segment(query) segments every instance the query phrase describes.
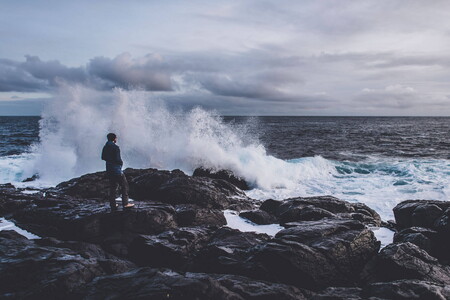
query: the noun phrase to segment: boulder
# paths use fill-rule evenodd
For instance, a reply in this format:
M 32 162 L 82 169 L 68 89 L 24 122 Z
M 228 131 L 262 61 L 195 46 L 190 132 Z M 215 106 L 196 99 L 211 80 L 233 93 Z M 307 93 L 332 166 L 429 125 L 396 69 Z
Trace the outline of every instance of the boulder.
M 261 225 L 273 224 L 278 223 L 278 219 L 274 216 L 263 210 L 257 209 L 259 210 L 255 210 L 245 211 L 240 213 L 239 216 L 248 220 L 256 224 Z
M 270 239 L 269 235 L 250 232 L 244 232 L 226 227 L 223 227 L 214 232 L 207 244 L 195 254 L 194 260 L 190 269 L 196 272 L 219 273 L 237 274 L 244 275 L 248 273 L 244 270 L 249 269 L 248 264 L 244 263 L 248 258 L 250 249 L 258 245 L 262 244 Z
M 192 264 L 188 269 L 195 272 L 220 273 L 240 275 L 256 279 L 287 284 L 310 290 L 318 290 L 332 284 L 345 285 L 356 285 L 359 280 L 359 274 L 365 265 L 378 251 L 380 243 L 375 239 L 373 232 L 365 228 L 364 224 L 354 220 L 322 220 L 320 221 L 307 221 L 297 224 L 298 226 L 283 230 L 272 239 L 268 236 L 249 232 L 244 233 L 228 228 L 218 229 L 201 249 L 196 253 Z
M 450 281 L 450 266 L 446 266 L 439 263 L 437 259 L 429 255 L 428 253 L 412 243 L 407 242 L 405 243 L 391 244 L 382 249 L 378 255 L 371 261 L 366 266 L 363 273 L 363 281 L 370 283 L 377 282 L 385 282 L 406 279 L 413 279 L 441 284 L 448 284 Z
M 0 217 L 8 216 L 12 213 L 19 210 L 32 205 L 34 201 L 42 198 L 42 193 L 38 192 L 35 194 L 24 194 L 21 189 L 16 189 L 13 185 L 8 183 L 9 184 L 0 184 Z
M 226 209 L 240 210 L 250 208 L 254 206 L 253 202 L 239 189 L 232 184 L 223 180 L 203 177 L 194 177 L 188 176 L 178 170 L 170 172 L 166 171 L 150 170 L 144 174 L 137 176 L 130 180 L 130 197 L 134 199 L 143 201 L 154 200 L 172 205 L 187 204 L 196 205 L 203 208 Z
M 83 290 L 80 294 L 80 298 L 89 299 L 188 299 L 208 300 L 210 299 L 225 300 L 241 300 L 245 299 L 254 300 L 272 299 L 289 300 L 300 300 L 305 299 L 303 291 L 291 286 L 275 283 L 260 281 L 240 276 L 207 274 L 201 273 L 180 273 L 165 269 L 140 268 L 126 273 L 110 276 L 106 276 L 98 277 Z
M 242 190 L 249 190 L 251 189 L 248 183 L 243 178 L 236 176 L 235 176 L 233 172 L 229 170 L 215 170 L 201 167 L 196 169 L 195 169 L 192 176 L 197 177 L 206 177 L 214 179 L 219 179 L 224 180 L 234 185 Z
M 329 196 L 323 196 L 321 197 L 301 197 L 288 199 L 280 201 L 270 199 L 265 201 L 261 204 L 260 209 L 277 218 L 279 223 L 283 224 L 300 221 L 314 221 L 326 218 L 345 219 L 354 219 L 368 225 L 379 226 L 381 225 L 381 218 L 376 212 L 365 205 L 361 203 L 352 203 Z
M 380 244 L 374 236 L 373 232 L 365 228 L 364 224 L 355 220 L 338 220 L 330 219 L 328 220 L 299 222 L 297 226 L 280 231 L 273 239 L 251 250 L 251 255 L 247 262 L 253 265 L 248 268 L 254 268 L 254 276 L 261 276 L 265 280 L 280 282 L 311 290 L 319 290 L 332 285 L 349 286 L 357 284 L 359 280 L 359 274 L 367 262 L 378 252 Z
M 254 204 L 244 193 L 233 185 L 225 181 L 203 177 L 192 177 L 186 176 L 171 179 L 160 186 L 154 195 L 151 195 L 153 199 L 157 199 L 162 202 L 174 205 L 181 204 L 193 204 L 205 208 L 226 209 L 239 210 L 253 208 Z
M 307 299 L 313 294 L 309 291 L 299 289 L 293 286 L 282 284 L 255 280 L 247 277 L 234 275 L 221 275 L 210 275 L 215 279 L 223 286 L 232 291 L 238 294 L 245 299 L 255 299 L 261 300 L 265 299 L 270 300 L 272 299 L 283 300 L 293 299 L 298 300 Z
M 443 213 L 446 209 L 450 208 L 450 201 L 420 200 L 408 200 L 402 202 L 395 206 L 393 210 L 396 221 L 397 226 L 400 228 L 405 228 L 414 226 L 430 228 L 434 229 L 434 225 L 435 223 Z
M 396 280 L 398 281 L 373 283 L 366 286 L 361 293 L 364 299 L 387 299 L 410 300 L 439 300 L 450 299 L 450 284 L 439 284 L 427 281 L 411 280 Z
M 362 288 L 342 287 L 330 287 L 313 295 L 310 299 L 313 300 L 347 300 L 380 299 L 417 300 L 441 300 L 450 299 L 450 286 L 448 285 L 434 283 L 425 281 L 413 280 L 397 280 L 390 282 L 381 282 L 369 284 Z
M 76 291 L 97 276 L 111 274 L 115 272 L 125 272 L 135 266 L 130 262 L 122 261 L 105 253 L 99 248 L 93 245 L 70 243 L 66 244 L 53 240 L 29 240 L 14 232 L 8 231 L 0 231 L 0 282 L 0 298 L 8 298 L 56 299 L 71 298 Z
M 419 226 L 436 233 L 432 235 L 420 236 L 417 233 L 414 241 L 410 241 L 429 250 L 430 254 L 440 259 L 442 263 L 450 264 L 450 202 L 448 201 L 420 200 L 409 200 L 400 203 L 393 209 L 398 227 L 404 229 Z M 409 239 L 413 238 L 410 233 Z M 426 241 L 427 238 L 429 242 Z
M 402 243 L 409 242 L 414 244 L 424 250 L 429 254 L 435 256 L 439 254 L 437 250 L 439 243 L 437 239 L 437 232 L 433 230 L 425 228 L 419 227 L 409 227 L 411 228 L 406 228 L 394 234 L 393 243 Z
M 95 199 L 93 198 L 106 199 L 109 194 L 109 182 L 106 176 L 106 172 L 95 172 L 97 173 L 86 174 L 80 177 L 76 178 L 63 182 L 59 184 L 54 188 L 50 189 L 49 192 L 59 193 L 76 197 L 82 198 Z
M 97 199 L 104 199 L 108 197 L 109 193 L 109 181 L 105 171 L 87 174 L 82 176 L 68 180 L 59 184 L 54 188 L 48 190 L 49 192 L 58 193 L 80 198 Z M 139 199 L 139 194 L 142 193 L 147 194 L 152 193 L 152 186 L 153 185 L 155 189 L 165 182 L 177 176 L 188 176 L 179 170 L 170 171 L 153 169 L 136 169 L 128 168 L 124 170 L 124 172 L 130 187 L 130 195 L 133 196 L 138 195 L 137 199 Z M 152 178 L 144 182 L 136 178 Z M 151 181 L 152 185 L 148 183 Z
M 268 213 L 276 216 L 277 215 L 277 211 L 280 206 L 280 205 L 284 202 L 280 200 L 268 199 L 264 201 L 263 201 L 262 205 L 261 203 L 259 210 L 260 209 L 267 212 Z
M 209 225 L 222 226 L 227 224 L 223 211 L 218 209 L 202 208 L 196 205 L 184 204 L 180 205 L 176 205 L 175 208 L 176 214 L 175 216 L 178 226 L 183 227 L 188 227 L 204 225 Z
M 134 173 L 132 174 L 136 176 L 131 176 L 134 169 L 126 169 L 127 178 L 130 178 L 129 182 L 130 188 L 130 197 L 134 199 L 141 200 L 157 200 L 157 193 L 160 187 L 164 184 L 176 178 L 180 177 L 184 178 L 188 177 L 186 174 L 179 170 L 175 170 L 171 171 L 152 169 L 142 170 L 138 173 Z
M 43 207 L 38 206 L 27 208 L 16 213 L 13 217 L 20 226 L 40 236 L 50 236 L 62 239 L 95 242 L 101 242 L 105 236 L 119 232 L 143 234 L 150 234 L 159 233 L 163 231 L 177 226 L 174 216 L 175 212 L 174 208 L 168 205 L 153 203 L 136 203 L 136 209 L 115 212 L 111 213 L 108 205 L 102 204 L 94 203 L 77 199 L 70 199 L 73 201 L 55 201 L 51 207 L 47 205 Z
M 166 267 L 180 270 L 185 269 L 187 264 L 190 263 L 196 252 L 206 245 L 213 232 L 213 228 L 203 227 L 188 228 L 184 228 L 174 229 L 166 231 L 157 235 L 141 235 L 133 241 L 130 247 L 129 257 L 141 266 L 162 267 Z
M 132 199 L 144 201 L 155 201 L 173 205 L 186 204 L 196 205 L 203 208 L 228 209 L 238 210 L 251 208 L 254 206 L 252 201 L 239 189 L 229 182 L 219 179 L 213 179 L 205 177 L 191 177 L 178 170 L 169 171 L 152 169 L 133 169 L 129 168 L 123 171 L 127 178 L 129 185 L 129 195 Z M 107 199 L 109 191 L 109 182 L 104 171 L 95 173 L 87 174 L 61 183 L 54 188 L 47 191 L 50 193 L 68 195 L 77 198 L 96 200 L 94 199 Z

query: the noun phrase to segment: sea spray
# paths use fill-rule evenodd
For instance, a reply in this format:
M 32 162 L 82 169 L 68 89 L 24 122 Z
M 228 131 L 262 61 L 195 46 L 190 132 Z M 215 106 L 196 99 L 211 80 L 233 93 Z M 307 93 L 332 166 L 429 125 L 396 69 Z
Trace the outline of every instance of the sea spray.
M 301 196 L 331 195 L 344 200 L 364 203 L 378 211 L 384 220 L 392 218 L 392 208 L 399 202 L 409 199 L 425 199 L 448 200 L 450 193 L 450 164 L 448 159 L 423 157 L 397 157 L 384 155 L 387 146 L 369 143 L 373 134 L 377 136 L 380 128 L 386 128 L 385 122 L 391 122 L 390 128 L 401 128 L 396 125 L 397 119 L 370 120 L 330 118 L 299 121 L 288 127 L 285 119 L 279 119 L 268 142 L 275 143 L 279 150 L 287 146 L 286 153 L 296 153 L 292 147 L 300 147 L 298 153 L 304 152 L 297 140 L 307 132 L 307 139 L 303 139 L 304 148 L 317 144 L 317 140 L 326 141 L 328 146 L 315 149 L 317 153 L 326 153 L 336 148 L 333 156 L 343 158 L 334 160 L 316 156 L 287 160 L 282 160 L 268 154 L 258 137 L 270 136 L 269 127 L 258 128 L 258 118 L 251 119 L 251 124 L 226 122 L 217 114 L 197 108 L 187 111 L 168 109 L 162 101 L 154 94 L 142 91 L 126 91 L 118 89 L 109 92 L 95 91 L 75 86 L 65 86 L 45 110 L 40 121 L 40 143 L 34 145 L 31 152 L 0 157 L 0 177 L 2 183 L 12 182 L 16 185 L 48 186 L 86 173 L 104 170 L 104 163 L 100 159 L 100 153 L 106 139 L 106 134 L 112 131 L 118 134 L 125 167 L 141 168 L 180 169 L 189 174 L 198 166 L 232 170 L 237 175 L 243 177 L 255 188 L 247 193 L 250 197 L 263 200 L 269 198 L 280 199 Z M 367 136 L 367 144 L 362 149 L 373 148 L 382 154 L 357 154 L 363 141 L 355 142 L 354 137 Z M 422 133 L 417 129 L 402 132 L 410 140 L 421 140 L 415 136 Z M 38 172 L 41 178 L 35 182 L 19 184 L 20 180 L 30 177 Z M 405 123 L 423 126 L 423 120 L 400 120 Z M 399 146 L 393 144 L 387 150 L 406 147 L 402 135 Z M 340 156 L 343 142 L 352 159 L 346 160 L 349 155 Z M 435 129 L 442 135 L 447 130 L 430 123 L 431 128 Z M 430 149 L 426 147 L 414 154 L 428 153 Z M 359 135 L 352 134 L 348 139 L 347 134 L 349 130 L 356 130 Z M 407 149 L 417 149 L 417 143 Z M 437 141 L 433 147 L 441 147 Z M 256 137 L 250 132 L 257 132 Z M 275 131 L 277 138 L 272 137 Z M 323 136 L 328 132 L 334 133 Z
M 313 170 L 303 171 L 304 166 L 296 166 L 267 154 L 264 146 L 245 134 L 245 128 L 224 123 L 221 117 L 198 107 L 186 112 L 168 110 L 162 102 L 146 91 L 125 91 L 117 88 L 111 92 L 99 92 L 76 86 L 66 86 L 44 112 L 41 120 L 40 143 L 36 145 L 34 151 L 36 158 L 33 163 L 32 171 L 40 174 L 42 180 L 57 182 L 87 173 L 103 170 L 104 166 L 98 155 L 105 141 L 106 132 L 114 132 L 118 135 L 125 167 L 141 168 L 180 169 L 188 173 L 201 166 L 217 169 L 229 169 L 248 180 L 253 186 L 262 188 L 291 187 L 300 180 L 313 175 L 322 176 L 323 170 L 318 169 L 314 175 Z

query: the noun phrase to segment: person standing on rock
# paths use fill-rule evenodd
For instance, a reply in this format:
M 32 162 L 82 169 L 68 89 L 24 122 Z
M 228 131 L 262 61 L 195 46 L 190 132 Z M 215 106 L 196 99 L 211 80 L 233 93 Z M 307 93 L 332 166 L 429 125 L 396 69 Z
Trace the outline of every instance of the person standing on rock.
M 121 187 L 122 201 L 123 208 L 130 208 L 135 205 L 128 203 L 128 183 L 125 176 L 122 171 L 122 167 L 123 163 L 120 153 L 120 149 L 118 145 L 116 145 L 117 141 L 117 136 L 113 133 L 107 133 L 107 142 L 103 148 L 101 158 L 106 161 L 106 172 L 110 183 L 109 198 L 110 205 L 112 211 L 116 211 L 118 206 L 115 201 L 117 188 L 120 184 Z

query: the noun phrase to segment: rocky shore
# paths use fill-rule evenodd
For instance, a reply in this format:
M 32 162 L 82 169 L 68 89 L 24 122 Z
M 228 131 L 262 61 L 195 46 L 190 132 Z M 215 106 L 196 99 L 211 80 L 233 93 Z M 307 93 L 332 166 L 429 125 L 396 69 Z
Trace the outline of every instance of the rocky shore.
M 395 224 L 391 224 L 396 230 L 393 243 L 382 249 L 371 228 L 385 225 L 375 211 L 363 204 L 346 202 L 330 196 L 258 201 L 249 198 L 241 189 L 249 188 L 245 182 L 226 171 L 218 174 L 202 169 L 189 176 L 178 170 L 164 171 L 153 169 L 125 169 L 130 187 L 130 196 L 135 202 L 135 209 L 110 213 L 106 197 L 108 183 L 103 172 L 88 174 L 60 184 L 54 188 L 28 193 L 9 184 L 0 185 L 0 215 L 41 238 L 28 239 L 13 231 L 8 230 L 0 231 L 0 298 L 13 299 L 285 299 L 450 299 L 450 202 L 417 200 L 404 201 L 394 208 Z M 234 210 L 243 218 L 257 224 L 279 224 L 284 228 L 274 236 L 236 230 L 225 226 L 224 210 Z

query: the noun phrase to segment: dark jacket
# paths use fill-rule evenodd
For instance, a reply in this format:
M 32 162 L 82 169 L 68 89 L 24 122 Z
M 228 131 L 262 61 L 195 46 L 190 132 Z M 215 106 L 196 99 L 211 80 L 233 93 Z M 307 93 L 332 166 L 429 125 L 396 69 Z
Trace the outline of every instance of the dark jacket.
M 122 173 L 122 168 L 123 162 L 120 155 L 120 149 L 114 142 L 110 141 L 108 141 L 103 148 L 101 158 L 106 161 L 106 171 L 108 175 L 121 175 Z

